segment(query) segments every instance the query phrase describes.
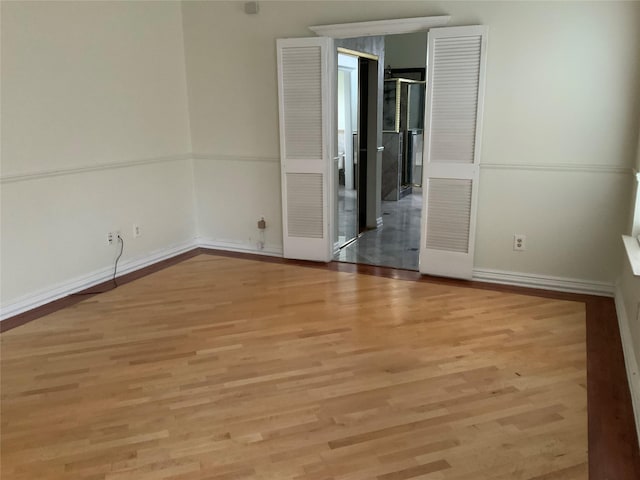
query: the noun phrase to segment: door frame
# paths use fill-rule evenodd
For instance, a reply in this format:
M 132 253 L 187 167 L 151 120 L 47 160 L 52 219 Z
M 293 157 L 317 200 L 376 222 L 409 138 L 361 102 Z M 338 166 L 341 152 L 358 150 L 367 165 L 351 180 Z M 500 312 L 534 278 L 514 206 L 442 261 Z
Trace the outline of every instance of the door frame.
M 358 184 L 356 178 L 356 169 L 357 165 L 354 163 L 357 153 L 354 149 L 353 140 L 353 125 L 355 116 L 356 127 L 355 131 L 359 131 L 358 119 L 359 105 L 358 93 L 359 91 L 359 75 L 358 52 L 339 47 L 337 48 L 338 56 L 337 67 L 338 81 L 339 83 L 339 72 L 345 73 L 343 89 L 348 92 L 345 96 L 345 102 L 348 100 L 350 104 L 348 109 L 349 113 L 349 118 L 345 118 L 345 154 L 350 152 L 351 156 L 352 168 L 350 177 L 346 178 L 346 163 L 345 166 L 345 188 L 348 179 L 352 182 L 356 191 L 356 204 L 357 206 Z M 358 238 L 358 215 L 356 210 L 355 237 L 344 241 L 340 241 L 339 230 L 339 225 L 340 219 L 338 202 L 339 176 L 339 169 L 337 157 L 333 163 L 332 170 L 332 174 L 334 178 L 335 191 L 330 193 L 335 195 L 336 202 L 334 206 L 335 226 L 333 230 L 334 251 L 334 255 L 343 247 Z M 355 65 L 349 66 L 340 64 L 340 55 L 352 57 Z M 358 82 L 356 85 L 355 100 L 352 96 L 352 87 L 354 81 Z M 353 109 L 354 99 L 356 103 L 356 110 Z M 346 131 L 352 132 L 347 136 Z M 349 156 L 345 155 L 345 162 Z M 336 96 L 339 89 L 339 87 L 336 91 Z
M 440 16 L 418 17 L 365 22 L 310 26 L 308 28 L 318 36 L 329 37 L 335 39 L 414 33 L 427 32 L 430 28 L 447 26 L 451 18 L 448 14 Z M 330 179 L 331 186 L 328 225 L 335 251 L 337 231 L 337 191 L 338 187 L 334 179 L 336 175 L 337 151 L 334 151 L 332 157 Z M 336 87 L 332 91 L 332 97 L 329 103 L 337 106 L 337 82 L 338 72 L 337 57 L 338 49 L 335 50 L 336 60 L 326 73 L 328 78 L 332 79 Z M 340 47 L 344 53 L 355 54 L 365 58 L 370 58 L 379 61 L 377 57 L 362 52 L 358 52 Z M 377 227 L 381 226 L 380 219 L 376 219 Z M 337 109 L 334 123 L 337 127 Z M 335 146 L 337 150 L 337 141 Z
M 338 54 L 344 54 L 356 57 L 358 64 L 358 135 L 357 156 L 358 162 L 356 175 L 358 232 L 356 238 L 368 229 L 373 229 L 381 226 L 381 222 L 377 217 L 377 199 L 376 195 L 378 183 L 379 169 L 367 169 L 371 161 L 377 162 L 381 151 L 378 145 L 377 132 L 378 118 L 378 72 L 380 59 L 377 55 L 346 48 L 340 46 L 335 49 L 336 67 L 333 77 L 337 85 L 338 77 Z M 332 219 L 330 227 L 334 240 L 334 255 L 349 242 L 340 246 L 335 240 L 338 234 L 337 198 L 338 194 L 338 157 L 336 152 L 331 166 L 332 170 L 333 188 L 331 192 L 331 198 L 334 203 L 331 208 Z M 333 102 L 336 106 L 336 119 L 335 123 L 337 129 L 337 86 Z M 373 161 L 369 157 L 369 153 L 373 153 Z M 367 119 L 362 122 L 363 112 Z
M 452 17 L 446 15 L 438 16 L 416 17 L 375 21 L 322 25 L 310 26 L 309 29 L 319 36 L 330 37 L 336 39 L 372 36 L 381 36 L 397 34 L 415 33 L 419 32 L 428 31 L 430 28 L 446 26 Z

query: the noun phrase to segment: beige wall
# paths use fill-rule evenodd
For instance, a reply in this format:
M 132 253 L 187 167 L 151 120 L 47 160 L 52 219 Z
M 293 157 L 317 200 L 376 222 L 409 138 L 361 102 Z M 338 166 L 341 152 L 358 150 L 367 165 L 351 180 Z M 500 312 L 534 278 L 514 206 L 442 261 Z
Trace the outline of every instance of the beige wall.
M 106 231 L 121 228 L 127 243 L 124 260 L 143 257 L 192 240 L 197 233 L 204 242 L 253 250 L 257 245 L 256 219 L 266 216 L 266 250 L 277 253 L 282 246 L 275 38 L 311 35 L 308 25 L 442 14 L 452 14 L 452 25 L 484 23 L 490 29 L 476 267 L 612 283 L 618 275 L 619 233 L 625 230 L 630 193 L 628 171 L 636 159 L 639 110 L 640 4 L 621 2 L 510 2 L 262 2 L 259 15 L 245 15 L 240 2 L 2 2 L 2 249 L 3 305 L 110 266 L 116 249 L 105 246 Z M 512 233 L 527 234 L 528 250 L 517 254 L 511 250 Z M 132 240 L 131 224 L 141 224 L 144 236 Z M 194 161 L 184 160 L 194 151 Z
M 484 24 L 489 26 L 489 42 L 483 141 L 476 267 L 612 283 L 618 275 L 619 235 L 625 228 L 630 192 L 628 172 L 636 157 L 640 92 L 640 2 L 366 2 L 321 2 L 262 2 L 259 15 L 244 15 L 241 2 L 184 2 L 183 9 L 193 150 L 208 156 L 206 169 L 195 165 L 200 198 L 206 198 L 206 204 L 199 203 L 200 219 L 215 211 L 216 222 L 202 228 L 200 234 L 206 238 L 232 237 L 243 243 L 255 233 L 255 220 L 268 204 L 272 208 L 280 204 L 278 173 L 278 121 L 275 49 L 275 38 L 310 36 L 309 25 L 445 14 L 452 15 L 451 25 Z M 220 180 L 217 173 L 235 171 L 231 177 L 250 183 L 262 182 L 258 192 L 244 191 L 242 218 L 233 218 L 234 229 L 229 228 L 233 211 L 222 214 L 216 207 L 229 201 L 223 191 L 213 188 Z M 527 252 L 512 252 L 512 234 L 527 234 Z M 269 161 L 269 175 L 262 176 L 264 164 L 255 169 L 238 160 Z M 277 217 L 270 223 L 278 230 L 282 224 L 278 209 Z
M 2 110 L 4 121 L 2 127 L 2 175 L 8 175 L 186 153 L 189 149 L 189 132 L 180 5 L 176 2 L 2 2 Z
M 181 12 L 178 2 L 2 2 L 2 91 L 2 186 L 2 246 L 2 307 L 112 267 L 117 247 L 107 245 L 106 232 L 121 228 L 126 244 L 121 264 L 192 240 L 195 235 L 191 162 L 186 155 L 190 149 Z M 142 237 L 132 239 L 132 223 L 142 226 Z

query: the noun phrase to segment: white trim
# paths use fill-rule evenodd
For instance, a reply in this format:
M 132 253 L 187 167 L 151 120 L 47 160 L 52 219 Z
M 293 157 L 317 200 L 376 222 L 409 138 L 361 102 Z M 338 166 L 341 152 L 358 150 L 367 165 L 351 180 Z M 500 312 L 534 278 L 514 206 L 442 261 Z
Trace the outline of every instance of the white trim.
M 333 161 L 337 154 L 337 128 L 335 122 L 337 118 L 337 68 L 336 64 L 337 56 L 333 39 L 328 37 L 309 37 L 307 38 L 282 38 L 276 40 L 278 85 L 281 191 L 282 202 L 283 251 L 285 258 L 329 262 L 333 256 L 333 235 L 335 231 L 335 206 L 336 188 L 334 184 Z M 321 115 L 320 135 L 321 151 L 314 153 L 313 158 L 296 158 L 287 151 L 287 138 L 292 134 L 285 121 L 285 86 L 289 84 L 285 79 L 285 60 L 290 51 L 303 47 L 319 49 L 319 90 Z M 293 206 L 288 199 L 289 183 L 289 174 L 319 174 L 321 181 L 321 192 L 316 191 L 311 199 L 321 203 L 322 213 L 322 234 L 315 236 L 295 236 L 289 234 L 289 209 Z M 297 101 L 293 100 L 290 107 L 294 106 Z M 293 73 L 293 79 L 299 73 Z
M 192 157 L 189 164 L 191 179 L 191 192 L 194 224 L 193 225 L 196 238 L 200 232 L 200 223 L 199 219 L 200 209 L 198 199 L 198 185 L 196 177 L 196 169 L 195 162 Z
M 629 263 L 632 271 L 635 276 L 640 276 L 640 245 L 639 241 L 635 238 L 630 236 L 623 235 L 622 237 Z
M 92 172 L 97 171 L 132 167 L 167 162 L 187 160 L 191 159 L 191 154 L 187 153 L 168 156 L 154 157 L 136 160 L 105 163 L 87 166 L 70 167 L 53 170 L 45 170 L 19 174 L 7 175 L 0 177 L 0 183 L 4 184 L 52 177 Z
M 0 321 L 30 310 L 91 287 L 111 279 L 113 274 L 113 266 L 108 266 L 88 274 L 71 279 L 35 293 L 24 296 L 2 307 L 0 314 Z M 196 248 L 195 242 L 191 240 L 170 247 L 157 250 L 147 255 L 123 261 L 118 267 L 118 277 L 146 267 Z
M 278 257 L 282 257 L 282 247 L 275 245 L 267 245 L 265 249 L 261 250 L 249 243 L 222 241 L 198 238 L 177 244 L 167 248 L 157 250 L 147 255 L 127 260 L 119 264 L 117 277 L 119 277 L 181 254 L 199 247 L 203 248 L 257 254 Z M 112 278 L 113 270 L 111 265 L 88 274 L 77 277 L 32 294 L 26 295 L 2 307 L 0 313 L 0 321 L 31 310 L 46 304 L 94 286 Z
M 280 157 L 265 157 L 249 156 L 227 155 L 208 154 L 198 153 L 194 153 L 190 156 L 195 160 L 221 161 L 236 162 L 243 162 L 266 163 L 280 163 Z
M 632 188 L 633 192 L 630 213 L 630 233 L 632 237 L 636 237 L 640 239 L 640 172 L 633 168 L 634 184 Z M 640 263 L 639 266 L 640 269 Z
M 279 157 L 267 157 L 228 155 L 207 154 L 199 153 L 185 153 L 169 156 L 153 157 L 149 158 L 129 161 L 103 163 L 94 165 L 63 168 L 54 170 L 44 170 L 25 173 L 4 175 L 0 177 L 0 184 L 14 183 L 52 177 L 88 173 L 98 171 L 133 167 L 168 162 L 188 160 L 199 160 L 241 162 L 270 163 L 280 163 Z
M 610 297 L 616 294 L 616 305 L 619 304 L 618 291 L 609 283 L 513 272 L 487 269 L 473 269 L 473 280 L 524 287 L 567 292 L 606 296 Z M 262 250 L 247 242 L 223 241 L 198 237 L 193 241 L 188 241 L 163 249 L 157 250 L 151 254 L 122 262 L 118 276 L 124 275 L 186 252 L 198 247 L 208 249 L 256 254 L 275 257 L 282 257 L 282 245 L 268 245 Z M 62 298 L 110 279 L 113 267 L 109 266 L 89 274 L 78 277 L 33 294 L 25 296 L 1 308 L 0 321 Z M 621 335 L 631 335 L 621 329 Z M 618 305 L 618 312 L 623 311 Z M 636 366 L 634 371 L 638 371 Z
M 281 245 L 266 245 L 264 249 L 260 250 L 257 246 L 247 242 L 224 241 L 204 238 L 198 238 L 196 241 L 197 246 L 201 248 L 226 251 L 255 254 L 276 257 L 283 257 L 283 250 Z
M 474 268 L 472 280 L 485 282 L 540 289 L 565 292 L 613 297 L 616 289 L 612 283 L 551 276 L 490 269 L 484 269 Z
M 438 275 L 463 279 L 471 279 L 473 275 L 477 215 L 479 199 L 480 171 L 478 167 L 481 157 L 484 103 L 487 62 L 488 27 L 481 25 L 439 28 L 430 29 L 427 38 L 427 69 L 426 73 L 427 87 L 425 93 L 423 159 L 423 189 L 419 257 L 419 273 Z M 454 39 L 454 41 L 468 37 L 480 39 L 480 49 L 477 55 L 478 69 L 474 125 L 475 133 L 472 163 L 456 163 L 444 161 L 436 155 L 432 156 L 432 146 L 442 132 L 434 129 L 433 122 L 436 102 L 442 90 L 434 89 L 436 70 L 440 68 L 441 62 L 445 65 L 460 54 L 446 47 L 441 56 L 436 55 L 438 42 Z M 466 251 L 451 251 L 431 247 L 427 241 L 429 231 L 434 231 L 428 223 L 431 210 L 431 202 L 437 202 L 441 197 L 430 199 L 433 185 L 431 179 L 446 178 L 469 181 L 471 187 L 467 247 Z M 457 100 L 448 93 L 443 93 L 443 102 L 452 105 L 457 105 Z M 475 53 L 464 53 L 460 58 L 462 62 L 475 61 Z M 451 67 L 444 67 L 446 72 Z
M 542 163 L 538 164 L 502 164 L 480 163 L 481 170 L 526 170 L 549 171 L 585 172 L 598 173 L 625 174 L 627 175 L 633 172 L 631 168 L 615 166 L 590 164 L 592 165 L 570 164 L 546 164 Z
M 636 432 L 640 444 L 640 369 L 637 362 L 637 358 L 635 354 L 633 341 L 630 328 L 629 316 L 627 314 L 623 297 L 619 286 L 615 292 L 615 302 L 619 328 L 625 363 L 627 377 L 629 385 L 631 397 L 635 420 Z
M 308 28 L 319 36 L 331 37 L 337 39 L 357 37 L 413 33 L 417 32 L 426 31 L 433 27 L 441 27 L 447 25 L 451 17 L 446 15 L 440 16 L 418 17 L 374 21 L 312 26 Z

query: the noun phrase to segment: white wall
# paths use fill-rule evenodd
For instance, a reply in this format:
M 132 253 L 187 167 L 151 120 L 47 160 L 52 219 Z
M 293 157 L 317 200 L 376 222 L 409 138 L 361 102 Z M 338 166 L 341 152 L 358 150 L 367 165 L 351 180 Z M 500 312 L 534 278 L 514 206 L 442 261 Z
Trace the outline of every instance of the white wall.
M 199 204 L 200 220 L 215 211 L 218 223 L 200 234 L 215 237 L 224 226 L 224 237 L 244 241 L 255 231 L 254 222 L 268 204 L 274 211 L 273 226 L 280 228 L 278 167 L 278 138 L 275 39 L 281 37 L 311 36 L 310 25 L 446 14 L 452 15 L 452 25 L 484 24 L 489 26 L 488 68 L 487 72 L 479 220 L 475 262 L 478 269 L 522 272 L 612 284 L 618 274 L 618 260 L 621 250 L 619 236 L 627 221 L 627 206 L 630 200 L 629 171 L 634 162 L 640 108 L 640 3 L 631 2 L 367 2 L 314 2 L 262 2 L 259 15 L 244 15 L 241 2 L 184 2 L 183 9 L 193 149 L 220 160 L 203 171 L 196 165 L 199 188 L 206 191 L 207 205 Z M 215 206 L 229 201 L 222 191 L 215 191 L 221 174 L 261 185 L 258 192 L 247 191 L 242 203 L 243 219 L 233 210 L 221 215 Z M 512 234 L 527 234 L 527 252 L 512 252 Z M 270 166 L 254 170 L 235 158 L 270 159 Z M 258 180 L 265 168 L 273 170 Z
M 252 157 L 244 158 L 207 157 L 201 156 L 194 161 L 195 179 L 195 188 L 198 210 L 198 218 L 199 242 L 208 247 L 244 251 L 252 250 L 275 255 L 282 255 L 282 233 L 280 191 L 280 166 L 279 159 L 259 158 Z M 267 228 L 261 233 L 257 228 L 257 221 L 263 217 L 267 220 Z M 259 249 L 257 244 L 264 241 L 264 249 Z
M 117 248 L 106 244 L 107 231 L 121 228 L 126 244 L 122 264 L 192 242 L 195 235 L 191 162 L 188 157 L 190 146 L 181 10 L 176 2 L 2 2 L 2 107 L 2 246 L 2 305 L 4 310 L 36 296 L 111 269 Z M 142 226 L 142 237 L 132 239 L 132 223 Z
M 125 262 L 189 244 L 196 233 L 205 244 L 255 251 L 260 238 L 255 222 L 263 215 L 267 220 L 266 251 L 278 254 L 282 247 L 275 38 L 311 35 L 308 25 L 444 14 L 452 14 L 452 24 L 486 24 L 490 31 L 476 267 L 480 270 L 502 270 L 611 283 L 619 275 L 620 233 L 625 230 L 630 194 L 629 170 L 636 156 L 640 93 L 640 3 L 437 2 L 367 2 L 299 2 L 262 2 L 259 15 L 244 15 L 242 2 L 79 2 L 2 2 L 2 251 L 2 306 L 10 305 L 35 294 L 107 270 L 111 266 L 116 249 L 105 245 L 106 232 L 120 227 L 126 239 Z M 528 250 L 517 254 L 511 250 L 511 234 L 527 234 Z M 131 223 L 142 225 L 143 237 L 131 239 Z

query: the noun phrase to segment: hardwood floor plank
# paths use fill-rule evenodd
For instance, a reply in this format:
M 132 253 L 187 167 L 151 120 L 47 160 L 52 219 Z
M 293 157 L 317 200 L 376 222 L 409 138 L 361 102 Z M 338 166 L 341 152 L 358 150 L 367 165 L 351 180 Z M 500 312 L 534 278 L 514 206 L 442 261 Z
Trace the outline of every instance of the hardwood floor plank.
M 432 463 L 407 468 L 403 470 L 389 473 L 377 476 L 377 480 L 403 480 L 416 477 L 450 468 L 449 463 L 444 460 L 440 460 Z
M 474 288 L 459 284 L 420 282 L 231 257 L 199 255 L 1 334 L 2 412 L 1 428 L 2 474 L 15 479 L 169 479 L 174 480 L 256 478 L 354 479 L 375 478 L 581 478 L 587 461 L 586 360 L 585 303 Z

